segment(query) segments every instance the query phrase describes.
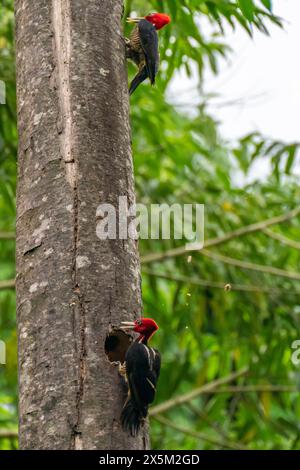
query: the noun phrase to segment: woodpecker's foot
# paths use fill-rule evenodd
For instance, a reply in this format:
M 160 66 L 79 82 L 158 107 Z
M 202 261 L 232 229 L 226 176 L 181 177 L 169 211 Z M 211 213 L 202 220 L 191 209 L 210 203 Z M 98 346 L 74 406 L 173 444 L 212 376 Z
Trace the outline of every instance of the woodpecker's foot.
M 124 36 L 124 40 L 126 52 L 126 59 L 131 59 L 132 57 L 131 43 L 130 39 L 129 39 L 125 37 Z
M 126 379 L 126 365 L 125 363 L 121 364 L 123 363 L 119 363 L 118 371 L 121 376 Z

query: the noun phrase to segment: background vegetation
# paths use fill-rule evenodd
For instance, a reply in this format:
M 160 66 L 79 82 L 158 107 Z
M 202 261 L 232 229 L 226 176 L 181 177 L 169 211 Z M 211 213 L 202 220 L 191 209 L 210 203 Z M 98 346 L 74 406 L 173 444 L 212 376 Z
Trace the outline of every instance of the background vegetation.
M 219 59 L 230 55 L 224 30 L 228 24 L 233 28 L 243 28 L 250 36 L 256 28 L 265 34 L 271 22 L 282 23 L 272 13 L 271 0 L 180 0 L 127 0 L 125 16 L 132 11 L 140 15 L 153 11 L 164 11 L 172 15 L 172 24 L 160 33 L 162 64 L 157 86 L 152 91 L 148 85 L 140 87 L 132 97 L 131 110 L 136 184 L 138 201 L 145 203 L 204 203 L 206 208 L 205 249 L 200 252 L 186 253 L 182 248 L 184 241 L 142 241 L 140 245 L 143 267 L 143 295 L 145 312 L 155 318 L 161 327 L 152 343 L 162 351 L 163 365 L 156 406 L 180 396 L 181 403 L 171 402 L 163 410 L 153 407 L 151 420 L 152 446 L 161 449 L 215 449 L 219 448 L 300 449 L 300 435 L 299 368 L 291 363 L 291 343 L 299 337 L 300 313 L 299 236 L 300 232 L 299 213 L 300 188 L 295 173 L 298 145 L 270 141 L 257 134 L 247 135 L 238 142 L 228 143 L 220 136 L 217 123 L 206 111 L 206 101 L 199 90 L 200 104 L 196 114 L 186 113 L 167 100 L 166 94 L 171 78 L 183 67 L 189 75 L 192 63 L 196 64 L 201 78 L 208 67 L 217 74 Z M 15 277 L 14 254 L 15 200 L 17 139 L 16 126 L 14 53 L 13 40 L 13 0 L 5 0 L 0 12 L 0 79 L 6 83 L 7 103 L 0 106 L 0 338 L 7 343 L 7 366 L 0 366 L 0 449 L 16 448 L 17 442 L 13 436 L 17 428 L 17 386 L 15 308 L 15 296 L 11 280 Z M 246 183 L 249 172 L 257 159 L 268 159 L 273 166 L 268 178 Z M 225 377 L 224 385 L 217 384 L 203 390 L 203 385 Z M 236 372 L 238 377 L 230 381 L 230 375 Z M 129 66 L 130 76 L 134 73 L 133 67 Z

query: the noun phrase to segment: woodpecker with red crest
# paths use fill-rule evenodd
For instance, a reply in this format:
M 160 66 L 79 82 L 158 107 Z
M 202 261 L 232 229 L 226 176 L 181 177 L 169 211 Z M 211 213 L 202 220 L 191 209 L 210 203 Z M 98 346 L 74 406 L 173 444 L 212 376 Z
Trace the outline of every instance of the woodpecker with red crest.
M 156 387 L 160 372 L 161 360 L 160 353 L 155 349 L 148 346 L 148 342 L 153 335 L 158 330 L 158 326 L 155 321 L 149 318 L 143 318 L 134 322 L 122 322 L 120 329 L 124 331 L 133 331 L 139 334 L 137 338 L 128 349 L 125 356 L 125 361 L 121 368 L 122 373 L 125 375 L 125 379 L 128 385 L 128 396 L 123 408 L 121 416 L 121 422 L 124 431 L 129 432 L 132 436 L 136 436 L 144 419 L 148 416 L 148 407 L 154 400 L 156 391 Z
M 170 23 L 171 19 L 168 15 L 160 13 L 153 13 L 144 17 L 128 18 L 126 22 L 133 23 L 137 23 L 129 39 L 126 39 L 126 52 L 127 58 L 131 59 L 138 67 L 139 71 L 131 83 L 129 90 L 130 96 L 141 83 L 148 78 L 153 86 L 159 67 L 159 59 L 158 36 L 157 31 L 161 29 L 166 25 Z

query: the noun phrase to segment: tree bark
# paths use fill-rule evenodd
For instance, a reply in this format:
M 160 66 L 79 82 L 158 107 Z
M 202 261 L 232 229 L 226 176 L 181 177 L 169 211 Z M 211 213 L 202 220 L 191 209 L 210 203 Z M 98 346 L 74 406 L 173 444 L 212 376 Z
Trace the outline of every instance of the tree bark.
M 131 151 L 125 49 L 121 31 L 122 0 L 15 0 L 16 30 L 19 160 L 17 211 L 17 312 L 19 337 L 20 449 L 148 449 L 148 435 L 147 424 L 137 438 L 131 438 L 121 431 L 119 418 L 124 399 L 124 391 L 116 367 L 110 364 L 104 352 L 104 342 L 109 331 L 121 321 L 137 318 L 141 311 L 140 272 L 137 243 L 131 240 L 99 240 L 96 235 L 97 207 L 102 203 L 110 203 L 117 207 L 119 196 L 126 196 L 130 205 L 135 201 Z

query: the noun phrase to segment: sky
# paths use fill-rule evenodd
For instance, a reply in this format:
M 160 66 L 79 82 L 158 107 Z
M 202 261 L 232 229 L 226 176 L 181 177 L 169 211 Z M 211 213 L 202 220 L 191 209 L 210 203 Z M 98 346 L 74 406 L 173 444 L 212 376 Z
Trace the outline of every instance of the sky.
M 288 142 L 300 141 L 300 56 L 299 52 L 300 38 L 300 0 L 273 0 L 273 12 L 285 20 L 285 26 L 284 30 L 272 25 L 269 26 L 270 37 L 266 36 L 259 32 L 255 33 L 254 40 L 250 38 L 239 27 L 235 33 L 229 29 L 226 38 L 229 45 L 233 51 L 230 55 L 229 61 L 223 61 L 220 65 L 220 73 L 217 77 L 210 73 L 205 76 L 204 89 L 205 93 L 218 93 L 217 97 L 211 100 L 209 110 L 221 124 L 221 135 L 230 140 L 240 137 L 252 131 L 259 131 L 266 136 Z M 191 105 L 197 101 L 197 89 L 198 78 L 196 72 L 190 80 L 182 72 L 175 77 L 169 91 L 170 100 Z

